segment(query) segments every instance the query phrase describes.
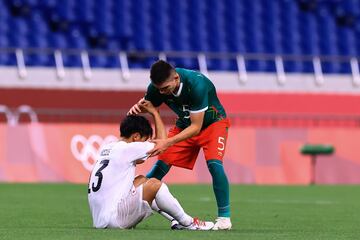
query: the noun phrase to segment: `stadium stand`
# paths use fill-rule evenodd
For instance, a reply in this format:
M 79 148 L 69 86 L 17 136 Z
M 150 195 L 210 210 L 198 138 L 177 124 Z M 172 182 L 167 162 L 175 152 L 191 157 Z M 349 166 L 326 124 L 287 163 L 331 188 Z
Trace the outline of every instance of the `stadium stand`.
M 100 4 L 94 0 L 0 0 L 0 48 L 33 48 L 102 50 L 115 52 L 122 51 L 198 51 L 219 53 L 223 52 L 249 54 L 260 53 L 292 55 L 356 56 L 360 51 L 360 44 L 355 40 L 360 34 L 360 2 L 355 0 L 333 1 L 299 0 L 280 0 L 276 1 L 256 0 L 249 1 L 215 0 L 206 1 L 186 0 L 153 1 L 141 0 L 126 1 L 122 0 L 103 0 Z M 120 66 L 116 56 L 105 56 L 101 54 L 93 54 L 90 58 L 91 67 L 113 68 Z M 31 66 L 54 66 L 55 62 L 51 55 L 35 53 L 25 55 L 25 64 Z M 236 61 L 232 59 L 208 59 L 208 69 L 213 70 L 237 70 Z M 349 62 L 328 61 L 323 63 L 323 72 L 328 73 L 351 73 Z M 275 71 L 274 61 L 258 60 L 250 60 L 246 62 L 248 71 L 258 71 L 271 72 Z M 286 72 L 313 72 L 312 62 L 286 61 L 284 67 Z M 134 68 L 147 68 L 153 59 L 134 56 L 129 59 L 129 67 Z M 81 67 L 80 55 L 67 54 L 63 56 L 64 65 L 68 67 Z M 16 59 L 13 52 L 5 52 L 0 55 L 0 65 L 16 65 Z M 178 65 L 189 68 L 198 68 L 196 59 L 179 59 L 170 59 Z

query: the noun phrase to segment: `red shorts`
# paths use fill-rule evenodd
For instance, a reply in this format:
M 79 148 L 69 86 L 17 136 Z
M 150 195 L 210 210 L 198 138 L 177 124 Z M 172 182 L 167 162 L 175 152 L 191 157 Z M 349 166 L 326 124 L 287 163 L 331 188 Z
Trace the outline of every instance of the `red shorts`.
M 203 148 L 205 159 L 208 160 L 214 159 L 222 161 L 225 151 L 228 133 L 228 128 L 230 127 L 230 123 L 228 119 L 224 119 L 219 121 L 212 124 L 200 132 L 198 135 L 177 143 L 170 147 L 163 153 L 159 155 L 158 159 L 162 160 L 169 165 L 173 165 L 179 167 L 190 169 L 193 169 L 195 163 L 200 149 Z M 169 138 L 181 132 L 183 130 L 175 126 L 169 130 L 168 136 Z

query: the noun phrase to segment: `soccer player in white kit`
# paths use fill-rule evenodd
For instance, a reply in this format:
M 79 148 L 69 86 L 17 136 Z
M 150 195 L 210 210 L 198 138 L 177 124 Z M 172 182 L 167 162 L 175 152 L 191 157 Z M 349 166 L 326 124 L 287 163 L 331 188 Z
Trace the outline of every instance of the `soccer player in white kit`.
M 93 221 L 94 228 L 117 228 L 126 229 L 133 228 L 140 222 L 151 215 L 153 210 L 163 213 L 165 217 L 172 218 L 179 222 L 185 229 L 194 230 L 209 230 L 215 225 L 211 222 L 201 221 L 188 215 L 183 209 L 177 200 L 170 192 L 166 184 L 155 178 L 148 179 L 143 176 L 139 176 L 135 177 L 135 172 L 136 164 L 142 163 L 149 157 L 147 153 L 154 148 L 154 143 L 146 141 L 152 136 L 152 129 L 148 120 L 141 116 L 129 115 L 121 122 L 120 129 L 120 141 L 106 144 L 101 150 L 90 177 L 88 189 L 88 199 Z M 150 102 L 144 100 L 140 106 L 154 117 L 157 138 L 166 138 L 166 132 L 162 121 L 159 114 Z

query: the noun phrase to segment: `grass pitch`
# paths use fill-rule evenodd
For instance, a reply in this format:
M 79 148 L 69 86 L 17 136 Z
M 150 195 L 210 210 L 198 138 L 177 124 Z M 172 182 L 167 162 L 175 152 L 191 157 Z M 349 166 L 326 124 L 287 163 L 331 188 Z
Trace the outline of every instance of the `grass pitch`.
M 111 229 L 101 230 L 93 229 L 87 202 L 87 187 L 83 185 L 59 184 L 0 184 L 0 239 L 141 239 L 145 240 L 156 239 L 187 239 L 224 239 L 228 240 L 251 239 L 327 239 L 360 239 L 360 186 L 253 186 L 235 185 L 231 186 L 231 196 L 233 229 L 229 231 L 216 232 L 170 231 L 168 222 L 160 216 L 156 214 L 140 224 L 133 230 L 117 230 Z M 170 189 L 182 204 L 185 210 L 190 214 L 205 219 L 213 220 L 216 216 L 216 206 L 213 193 L 210 185 L 171 185 Z

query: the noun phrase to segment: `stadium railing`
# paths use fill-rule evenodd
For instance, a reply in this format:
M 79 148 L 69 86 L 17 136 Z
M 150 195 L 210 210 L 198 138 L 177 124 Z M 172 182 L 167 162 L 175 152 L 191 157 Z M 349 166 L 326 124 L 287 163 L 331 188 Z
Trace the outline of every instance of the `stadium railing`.
M 196 61 L 199 70 L 206 74 L 208 71 L 208 61 L 213 60 L 230 60 L 237 64 L 235 70 L 238 74 L 238 78 L 241 83 L 245 83 L 247 80 L 248 67 L 246 62 L 257 61 L 271 62 L 274 66 L 274 72 L 276 72 L 278 82 L 281 86 L 286 83 L 286 74 L 289 72 L 285 68 L 285 62 L 306 63 L 311 67 L 305 70 L 302 68 L 308 74 L 309 69 L 314 76 L 315 80 L 318 85 L 323 85 L 324 81 L 324 77 L 323 64 L 329 63 L 346 64 L 352 76 L 354 86 L 360 86 L 359 62 L 359 58 L 354 56 L 320 55 L 292 55 L 276 54 L 242 53 L 212 52 L 170 51 L 166 52 L 158 51 L 147 51 L 119 52 L 107 50 L 61 49 L 41 48 L 28 48 L 24 49 L 14 48 L 0 48 L 0 54 L 8 54 L 13 55 L 16 59 L 15 63 L 18 69 L 18 74 L 20 78 L 26 78 L 27 74 L 25 57 L 29 55 L 45 55 L 53 57 L 55 67 L 58 78 L 61 79 L 65 77 L 64 56 L 77 56 L 80 60 L 84 78 L 87 79 L 91 78 L 92 73 L 91 57 L 101 56 L 111 58 L 117 58 L 119 62 L 119 66 L 123 80 L 128 80 L 129 72 L 131 67 L 129 64 L 129 59 L 166 59 L 170 58 L 175 59 L 191 59 Z M 333 73 L 342 73 L 340 72 L 333 71 Z

